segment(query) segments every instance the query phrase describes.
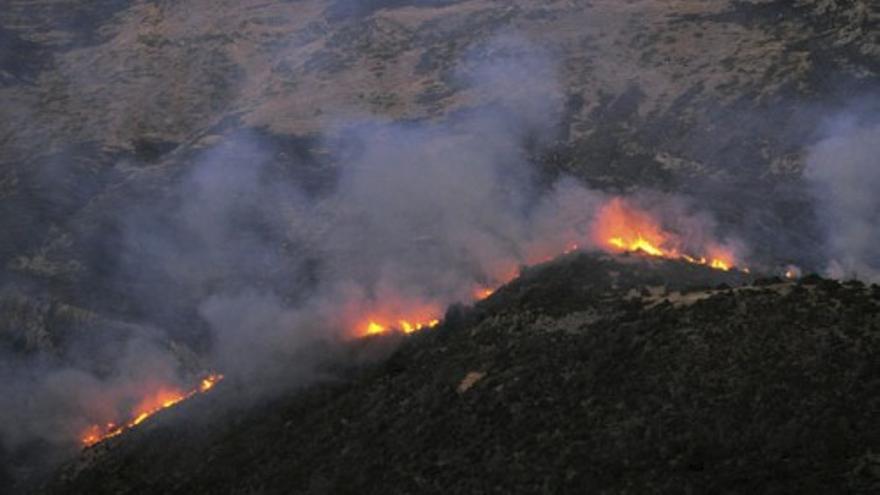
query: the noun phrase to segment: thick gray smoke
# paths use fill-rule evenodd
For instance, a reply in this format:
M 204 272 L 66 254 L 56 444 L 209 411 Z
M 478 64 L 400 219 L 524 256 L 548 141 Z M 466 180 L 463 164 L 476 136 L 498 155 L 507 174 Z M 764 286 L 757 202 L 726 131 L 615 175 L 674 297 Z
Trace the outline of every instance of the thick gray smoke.
M 135 404 L 143 399 L 142 391 L 177 384 L 175 355 L 158 343 L 143 336 L 132 336 L 122 346 L 111 349 L 96 349 L 107 359 L 102 366 L 122 371 L 101 379 L 101 371 L 88 366 L 85 355 L 78 359 L 80 366 L 52 367 L 49 362 L 43 365 L 15 366 L 21 363 L 13 356 L 3 356 L 3 400 L 17 405 L 0 409 L 0 419 L 3 423 L 2 437 L 5 447 L 16 447 L 35 438 L 50 443 L 63 443 L 80 437 L 91 424 L 88 418 L 103 417 L 115 417 L 120 411 L 116 409 L 127 404 Z
M 587 225 L 594 194 L 569 182 L 549 194 L 535 189 L 531 170 L 522 146 L 525 139 L 549 139 L 559 115 L 561 98 L 547 54 L 516 38 L 503 36 L 469 56 L 460 75 L 462 82 L 485 106 L 439 122 L 393 123 L 367 118 L 356 122 L 330 123 L 323 145 L 334 152 L 339 167 L 332 192 L 311 198 L 295 185 L 287 185 L 282 194 L 268 193 L 248 178 L 254 171 L 239 171 L 241 164 L 209 159 L 198 172 L 201 193 L 220 203 L 203 210 L 187 205 L 182 209 L 209 215 L 228 210 L 228 200 L 252 195 L 272 211 L 267 216 L 280 219 L 274 238 L 292 247 L 299 260 L 315 260 L 310 273 L 314 284 L 292 302 L 282 302 L 283 295 L 257 287 L 215 292 L 200 305 L 200 313 L 212 325 L 218 366 L 250 375 L 270 371 L 269 362 L 284 366 L 299 358 L 304 343 L 329 338 L 347 338 L 359 333 L 370 319 L 385 326 L 398 324 L 400 320 L 421 324 L 440 316 L 450 302 L 471 302 L 475 288 L 499 286 L 522 264 L 534 261 L 538 250 L 561 252 L 565 244 L 587 235 L 586 229 L 574 233 L 571 226 Z M 219 238 L 213 238 L 204 245 L 235 245 L 238 233 L 228 230 Z M 275 245 L 234 251 L 245 257 L 278 251 Z M 562 223 L 553 213 L 565 211 L 571 217 L 576 210 L 581 221 L 565 221 L 569 231 L 558 230 Z M 215 190 L 217 172 L 225 177 L 219 185 L 235 185 L 235 190 Z M 229 222 L 212 216 L 208 223 L 229 226 Z M 289 264 L 292 260 L 272 258 L 270 264 Z M 243 344 L 260 356 L 241 354 Z M 206 223 L 204 218 L 196 218 L 194 224 Z
M 829 128 L 828 137 L 813 146 L 809 151 L 805 175 L 812 185 L 820 216 L 827 234 L 826 239 L 829 262 L 827 268 L 828 274 L 836 278 L 860 278 L 871 281 L 880 281 L 880 231 L 877 227 L 877 220 L 880 213 L 880 160 L 880 125 L 860 124 L 855 118 L 847 117 L 836 121 Z
M 329 120 L 320 146 L 332 153 L 333 177 L 315 193 L 292 172 L 314 165 L 294 157 L 279 160 L 274 148 L 251 132 L 236 132 L 194 153 L 180 172 L 145 170 L 139 180 L 150 185 L 150 193 L 122 201 L 123 207 L 103 214 L 122 234 L 105 261 L 116 270 L 101 282 L 100 291 L 124 295 L 133 315 L 144 315 L 154 326 L 110 322 L 108 331 L 67 332 L 63 354 L 52 359 L 5 359 L 0 393 L 7 402 L 0 413 L 0 435 L 5 449 L 13 452 L 34 442 L 73 447 L 89 425 L 123 421 L 141 398 L 166 385 L 183 389 L 198 376 L 197 369 L 214 369 L 256 390 L 263 384 L 297 385 L 321 377 L 320 365 L 335 344 L 357 336 L 371 319 L 390 328 L 405 320 L 417 325 L 441 317 L 448 303 L 473 301 L 474 290 L 494 287 L 510 279 L 520 265 L 558 254 L 575 241 L 585 247 L 591 211 L 600 196 L 566 180 L 548 191 L 538 189 L 523 144 L 549 143 L 559 117 L 562 98 L 548 54 L 520 38 L 503 36 L 471 49 L 457 74 L 463 92 L 481 105 L 437 121 L 394 123 L 368 116 L 354 122 Z M 199 343 L 206 362 L 180 351 L 177 342 Z M 96 230 L 95 239 L 107 238 L 108 233 Z
M 277 150 L 253 132 L 235 132 L 195 151 L 176 172 L 146 171 L 149 193 L 123 202 L 123 210 L 105 213 L 122 234 L 112 272 L 100 289 L 124 296 L 131 309 L 153 325 L 119 325 L 95 338 L 72 337 L 65 345 L 83 353 L 41 363 L 10 360 L 0 374 L 0 394 L 5 402 L 0 414 L 0 439 L 9 450 L 35 441 L 74 447 L 88 425 L 124 420 L 143 395 L 170 384 L 183 389 L 201 370 L 214 369 L 255 394 L 273 386 L 294 387 L 323 377 L 323 364 L 341 343 L 364 333 L 370 321 L 388 327 L 422 323 L 441 317 L 448 304 L 473 301 L 475 293 L 509 282 L 521 265 L 543 261 L 573 248 L 590 249 L 593 214 L 607 197 L 567 177 L 550 186 L 539 186 L 526 149 L 553 141 L 564 102 L 550 54 L 515 36 L 501 36 L 469 50 L 457 74 L 463 96 L 481 104 L 438 120 L 399 123 L 366 115 L 356 122 L 329 119 L 318 146 L 330 153 L 327 182 L 316 188 L 298 179 L 297 171 L 316 166 L 303 158 L 278 158 Z M 666 195 L 643 193 L 636 202 L 670 220 L 689 245 L 707 245 L 712 220 L 693 213 L 690 203 Z M 199 347 L 205 362 L 181 350 L 180 341 Z
M 176 348 L 163 333 L 144 326 L 129 325 L 103 320 L 91 314 L 71 314 L 77 311 L 60 305 L 53 307 L 36 304 L 4 290 L 2 297 L 4 313 L 22 316 L 2 323 L 3 332 L 25 327 L 23 332 L 36 333 L 36 329 L 27 329 L 33 319 L 41 320 L 63 336 L 60 346 L 36 355 L 13 349 L 0 351 L 0 468 L 0 489 L 9 481 L 2 479 L 7 476 L 15 480 L 39 479 L 42 473 L 75 452 L 80 438 L 98 421 L 118 421 L 145 399 L 144 393 L 180 386 L 181 361 L 188 358 L 183 349 Z

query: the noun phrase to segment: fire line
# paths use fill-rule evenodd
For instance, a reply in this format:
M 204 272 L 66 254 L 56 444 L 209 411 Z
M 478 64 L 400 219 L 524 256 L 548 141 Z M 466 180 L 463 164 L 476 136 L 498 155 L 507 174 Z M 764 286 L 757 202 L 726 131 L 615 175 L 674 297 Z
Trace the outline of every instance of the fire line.
M 186 392 L 170 389 L 162 389 L 142 400 L 139 406 L 135 409 L 136 413 L 128 422 L 121 424 L 110 422 L 103 425 L 92 425 L 80 438 L 81 444 L 85 447 L 90 447 L 107 439 L 117 436 L 130 429 L 135 427 L 160 411 L 171 407 L 198 394 L 206 393 L 223 379 L 223 375 L 214 373 L 209 375 L 202 379 L 197 387 Z
M 629 204 L 622 198 L 617 197 L 610 200 L 599 209 L 592 230 L 592 242 L 601 248 L 614 253 L 639 253 L 649 256 L 682 261 L 724 271 L 734 270 L 735 260 L 732 251 L 718 245 L 709 245 L 705 255 L 693 256 L 680 250 L 677 236 L 664 230 L 650 214 Z M 91 426 L 81 437 L 82 446 L 89 447 L 120 434 L 142 423 L 158 412 L 171 407 L 198 394 L 206 393 L 224 378 L 222 374 L 211 374 L 204 378 L 196 388 L 186 391 L 171 389 L 161 389 L 141 401 L 130 420 L 123 424 L 110 423 Z M 355 326 L 358 337 L 379 335 L 394 330 L 408 334 L 438 326 L 440 309 L 432 305 L 419 308 L 412 308 L 407 317 L 389 316 L 393 311 L 373 313 Z M 479 285 L 472 291 L 472 299 L 477 302 L 493 295 L 498 288 L 516 277 L 513 273 L 497 286 Z M 568 254 L 579 249 L 578 243 L 570 243 L 559 253 Z M 744 272 L 748 273 L 748 268 L 740 268 Z
M 693 256 L 685 253 L 678 247 L 680 243 L 675 235 L 664 230 L 651 215 L 629 204 L 623 198 L 613 198 L 599 210 L 593 229 L 594 242 L 612 252 L 623 252 L 640 253 L 651 256 L 685 261 L 689 263 L 702 265 L 722 271 L 728 271 L 734 268 L 735 260 L 731 250 L 717 245 L 709 246 L 705 255 Z

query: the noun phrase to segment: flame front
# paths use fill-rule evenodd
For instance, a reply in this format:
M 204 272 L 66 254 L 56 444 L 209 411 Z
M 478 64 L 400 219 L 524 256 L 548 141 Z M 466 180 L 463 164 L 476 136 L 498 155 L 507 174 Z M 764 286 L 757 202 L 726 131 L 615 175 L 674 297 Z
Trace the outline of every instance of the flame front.
M 649 214 L 627 203 L 621 198 L 613 198 L 599 210 L 593 229 L 593 236 L 597 244 L 612 252 L 637 252 L 652 256 L 680 260 L 696 264 L 704 265 L 717 270 L 730 271 L 735 265 L 735 259 L 731 250 L 714 244 L 706 249 L 706 255 L 694 256 L 683 253 L 677 236 L 664 230 L 658 221 Z
M 81 435 L 80 440 L 84 447 L 89 447 L 121 433 L 140 424 L 161 410 L 169 408 L 197 394 L 207 392 L 223 379 L 223 374 L 212 374 L 202 379 L 198 387 L 188 391 L 182 391 L 172 388 L 161 388 L 152 394 L 141 400 L 133 412 L 132 419 L 122 425 L 111 422 L 102 425 L 92 425 Z
M 494 294 L 495 290 L 487 287 L 479 287 L 473 291 L 473 296 L 474 300 L 479 301 L 486 299 Z
M 358 333 L 365 336 L 377 335 L 385 333 L 390 330 L 397 330 L 409 334 L 424 329 L 436 327 L 440 322 L 438 318 L 434 317 L 428 317 L 423 320 L 397 319 L 368 319 L 361 327 L 361 329 Z
M 503 260 L 491 269 L 488 278 L 491 282 L 482 281 L 474 285 L 467 293 L 472 302 L 484 300 L 492 296 L 499 287 L 515 279 L 519 275 L 518 267 L 520 263 L 531 264 L 546 262 L 560 255 L 568 254 L 579 250 L 582 243 L 618 253 L 635 252 L 651 256 L 684 261 L 723 271 L 732 270 L 736 264 L 733 251 L 719 243 L 705 243 L 699 246 L 687 245 L 673 232 L 665 230 L 654 215 L 635 206 L 622 197 L 615 197 L 606 202 L 597 212 L 589 233 L 573 229 L 570 235 L 531 245 L 523 252 L 521 257 Z M 349 321 L 357 337 L 383 334 L 390 331 L 399 331 L 407 334 L 437 326 L 445 304 L 430 303 L 405 297 L 395 291 L 388 291 L 371 306 L 358 306 L 351 314 L 355 316 Z M 691 249 L 701 253 L 697 255 L 688 254 Z
M 574 235 L 535 244 L 520 257 L 500 261 L 484 280 L 473 286 L 469 297 L 474 301 L 481 301 L 493 295 L 498 288 L 516 278 L 520 263 L 532 264 L 551 260 L 556 256 L 580 250 L 581 242 L 618 253 L 635 252 L 651 256 L 684 261 L 726 271 L 733 269 L 735 265 L 733 251 L 718 244 L 703 245 L 696 251 L 704 251 L 699 255 L 690 255 L 676 234 L 666 231 L 654 216 L 617 197 L 610 200 L 598 210 L 590 232 L 577 231 Z M 364 305 L 362 301 L 342 311 L 341 323 L 358 337 L 378 335 L 391 331 L 398 331 L 408 334 L 438 326 L 444 305 L 439 301 L 427 301 L 407 297 L 393 290 L 376 298 L 377 302 Z M 219 374 L 213 374 L 204 378 L 196 388 L 187 391 L 171 388 L 161 388 L 140 401 L 127 422 L 91 425 L 80 437 L 82 444 L 88 447 L 115 436 L 142 423 L 161 410 L 169 408 L 195 395 L 209 391 L 224 377 Z
M 678 257 L 678 253 L 670 247 L 670 236 L 662 230 L 655 220 L 651 216 L 628 205 L 620 198 L 613 198 L 599 210 L 593 229 L 598 244 L 619 252 L 641 252 L 653 256 L 674 258 Z

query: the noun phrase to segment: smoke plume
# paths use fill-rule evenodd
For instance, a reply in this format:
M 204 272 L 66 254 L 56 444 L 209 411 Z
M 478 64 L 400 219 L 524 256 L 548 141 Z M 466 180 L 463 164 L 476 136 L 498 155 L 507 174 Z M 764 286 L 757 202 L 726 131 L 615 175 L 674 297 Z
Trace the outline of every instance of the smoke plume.
M 568 177 L 543 187 L 530 163 L 529 150 L 550 144 L 556 135 L 564 98 L 556 79 L 553 58 L 546 51 L 518 37 L 505 34 L 470 49 L 456 74 L 462 92 L 481 104 L 432 121 L 392 122 L 373 116 L 342 120 L 329 119 L 317 145 L 330 155 L 322 165 L 327 182 L 316 188 L 300 179 L 296 172 L 318 166 L 305 157 L 284 156 L 256 132 L 235 131 L 189 151 L 179 169 L 138 172 L 146 188 L 103 216 L 119 237 L 99 263 L 114 268 L 101 281 L 99 295 L 110 293 L 126 301 L 128 318 L 141 319 L 150 324 L 113 324 L 126 332 L 70 337 L 68 353 L 56 359 L 9 359 L 0 373 L 0 440 L 9 453 L 47 444 L 52 452 L 72 452 L 86 427 L 125 420 L 125 412 L 142 395 L 168 384 L 182 387 L 200 370 L 214 369 L 251 393 L 306 384 L 325 376 L 322 366 L 339 344 L 376 328 L 432 324 L 451 303 L 472 303 L 477 291 L 495 288 L 515 277 L 519 266 L 544 261 L 572 248 L 596 248 L 591 232 L 594 212 L 608 197 Z M 682 198 L 644 191 L 632 199 L 681 235 L 683 246 L 707 247 L 715 223 Z M 204 360 L 181 353 L 181 342 L 199 349 Z M 91 238 L 106 242 L 108 231 L 96 230 Z
M 329 151 L 332 172 L 318 191 L 299 181 L 296 171 L 316 166 L 303 157 L 278 158 L 278 150 L 255 132 L 237 131 L 195 148 L 170 171 L 160 167 L 136 172 L 137 185 L 115 210 L 100 212 L 102 222 L 76 234 L 85 252 L 97 252 L 95 266 L 100 268 L 93 299 L 124 301 L 126 320 L 70 324 L 58 355 L 48 359 L 41 353 L 2 361 L 0 436 L 4 450 L 14 455 L 28 450 L 64 452 L 77 447 L 81 433 L 91 425 L 124 421 L 127 409 L 159 386 L 186 387 L 202 370 L 215 369 L 251 389 L 298 386 L 321 377 L 320 363 L 332 355 L 332 346 L 363 334 L 363 326 L 370 318 L 392 327 L 404 321 L 422 325 L 441 316 L 448 303 L 472 301 L 475 288 L 496 286 L 510 279 L 521 265 L 561 252 L 574 236 L 584 237 L 595 194 L 568 180 L 547 191 L 537 188 L 524 146 L 552 140 L 562 101 L 549 55 L 527 41 L 504 35 L 473 48 L 454 77 L 482 105 L 436 121 L 394 123 L 368 115 L 356 120 L 329 120 L 317 146 Z M 205 360 L 181 352 L 181 343 L 200 349 Z
M 828 274 L 836 278 L 854 277 L 874 281 L 880 281 L 880 231 L 876 227 L 877 218 L 880 213 L 880 169 L 877 165 L 880 154 L 880 126 L 861 122 L 852 115 L 836 120 L 828 129 L 827 137 L 811 147 L 807 160 L 805 176 L 813 188 L 815 199 L 826 234 L 826 249 L 829 260 L 827 268 Z

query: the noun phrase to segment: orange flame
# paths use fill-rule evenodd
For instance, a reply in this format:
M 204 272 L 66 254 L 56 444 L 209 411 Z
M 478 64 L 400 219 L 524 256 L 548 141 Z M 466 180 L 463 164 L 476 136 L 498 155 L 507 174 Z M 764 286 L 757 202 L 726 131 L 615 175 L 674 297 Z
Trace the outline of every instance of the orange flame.
M 592 232 L 595 243 L 613 252 L 637 252 L 652 256 L 681 260 L 725 271 L 731 270 L 735 265 L 733 253 L 728 249 L 715 245 L 708 247 L 706 256 L 691 256 L 680 251 L 678 237 L 665 231 L 651 215 L 628 204 L 621 198 L 613 198 L 599 210 Z M 436 304 L 425 304 L 391 297 L 383 300 L 383 307 L 367 312 L 344 312 L 350 314 L 368 314 L 366 318 L 356 320 L 343 318 L 354 329 L 359 337 L 378 335 L 394 330 L 408 334 L 438 326 L 442 308 Z M 197 388 L 187 391 L 172 389 L 161 389 L 141 401 L 133 412 L 132 419 L 124 424 L 111 423 L 90 426 L 80 438 L 83 445 L 89 447 L 137 426 L 161 410 L 169 408 L 195 395 L 209 391 L 224 377 L 219 374 L 212 374 L 202 380 Z M 476 286 L 471 295 L 474 301 L 481 301 L 491 296 L 501 286 L 516 278 L 519 272 L 513 264 L 509 266 L 500 266 L 491 283 Z M 524 260 L 533 263 L 553 260 L 554 254 L 569 254 L 580 249 L 579 243 L 569 241 L 561 250 L 562 244 L 542 244 Z M 748 273 L 748 269 L 743 267 L 742 271 Z
M 421 320 L 395 319 L 389 319 L 390 323 L 383 319 L 368 319 L 365 324 L 361 325 L 360 335 L 367 336 L 383 334 L 390 330 L 397 330 L 409 334 L 425 329 L 437 327 L 440 322 L 438 318 L 429 317 L 429 319 Z
M 474 300 L 479 301 L 489 298 L 493 293 L 494 295 L 495 290 L 487 287 L 479 287 L 473 291 L 473 296 Z
M 621 197 L 610 199 L 599 211 L 592 227 L 593 242 L 612 252 L 637 252 L 652 256 L 685 261 L 724 271 L 732 270 L 735 265 L 735 258 L 731 250 L 716 244 L 704 247 L 707 254 L 700 256 L 691 256 L 681 251 L 679 237 L 673 233 L 665 231 L 657 220 L 648 213 L 629 204 Z M 355 325 L 357 337 L 382 334 L 394 329 L 408 334 L 439 325 L 438 316 L 442 310 L 439 305 L 422 305 L 414 301 L 405 301 L 393 295 L 384 299 L 382 309 L 366 312 L 369 316 L 354 321 L 359 322 Z M 516 278 L 519 273 L 513 262 L 500 264 L 490 283 L 483 282 L 474 287 L 470 295 L 472 301 L 481 301 L 493 295 L 498 288 Z M 580 249 L 579 243 L 569 240 L 554 245 L 550 243 L 539 244 L 533 252 L 527 253 L 525 260 L 529 263 L 538 263 L 552 260 L 556 255 L 572 253 Z
M 170 388 L 161 388 L 154 393 L 141 400 L 138 406 L 134 409 L 133 418 L 123 425 L 110 422 L 103 425 L 92 425 L 81 435 L 80 440 L 84 447 L 89 447 L 137 426 L 161 410 L 169 408 L 197 394 L 207 392 L 223 379 L 223 374 L 212 374 L 202 379 L 198 387 L 189 391 L 182 391 Z
M 678 259 L 724 271 L 730 271 L 735 266 L 735 258 L 730 250 L 719 246 L 710 247 L 706 256 L 691 256 L 680 251 L 678 238 L 674 234 L 664 231 L 658 222 L 651 215 L 628 204 L 621 198 L 613 198 L 599 210 L 593 229 L 593 234 L 597 244 L 613 252 L 639 252 L 647 255 L 671 259 Z
M 599 244 L 607 247 L 614 251 L 625 252 L 642 252 L 649 255 L 661 257 L 678 257 L 678 253 L 666 246 L 670 243 L 670 238 L 648 214 L 635 209 L 624 203 L 621 198 L 614 198 L 599 210 L 593 229 Z

